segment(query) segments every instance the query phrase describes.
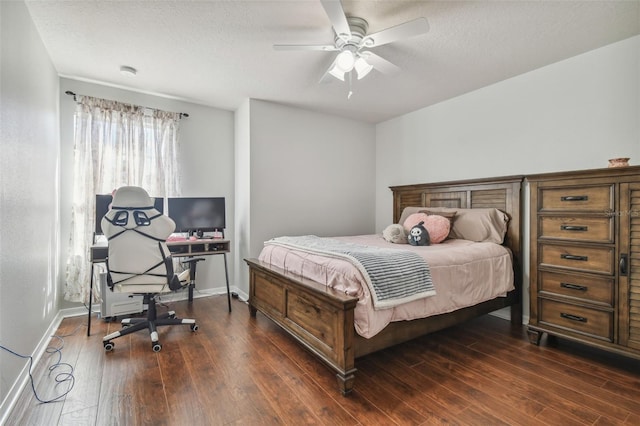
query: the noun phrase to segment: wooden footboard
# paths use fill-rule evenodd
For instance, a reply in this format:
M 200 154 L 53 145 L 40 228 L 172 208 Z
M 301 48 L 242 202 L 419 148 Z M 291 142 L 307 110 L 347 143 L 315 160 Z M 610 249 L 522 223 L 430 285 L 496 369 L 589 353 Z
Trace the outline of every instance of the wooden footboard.
M 354 365 L 355 355 L 353 343 L 355 334 L 354 325 L 354 310 L 358 299 L 338 292 L 324 285 L 287 273 L 279 268 L 266 265 L 256 259 L 245 259 L 250 269 L 249 309 L 252 317 L 259 310 L 299 341 L 305 347 L 323 361 L 337 373 L 338 385 L 343 395 L 349 393 L 353 387 L 355 369 Z
M 356 358 L 468 320 L 507 306 L 511 306 L 511 322 L 520 325 L 522 321 L 520 238 L 521 233 L 520 204 L 521 176 L 511 177 L 391 187 L 394 194 L 394 223 L 398 221 L 401 211 L 408 206 L 472 208 L 493 207 L 504 211 L 511 218 L 504 244 L 513 252 L 514 282 L 515 289 L 505 297 L 500 297 L 454 312 L 411 321 L 393 322 L 372 338 L 366 339 L 356 334 L 354 326 L 354 310 L 358 299 L 338 292 L 326 286 L 263 263 L 256 259 L 245 259 L 250 270 L 249 308 L 252 316 L 259 310 L 290 334 L 336 372 L 340 391 L 345 395 L 353 389 Z

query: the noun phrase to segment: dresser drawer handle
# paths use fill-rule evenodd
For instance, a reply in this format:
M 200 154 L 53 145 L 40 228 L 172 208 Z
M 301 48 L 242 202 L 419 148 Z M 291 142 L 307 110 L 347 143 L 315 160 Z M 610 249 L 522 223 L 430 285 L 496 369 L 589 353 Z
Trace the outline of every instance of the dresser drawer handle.
M 588 200 L 588 196 L 587 195 L 584 195 L 580 196 L 563 196 L 561 197 L 561 201 L 586 201 Z
M 588 289 L 588 287 L 586 286 L 568 283 L 560 283 L 560 287 L 573 290 L 583 291 L 587 291 Z
M 573 321 L 582 322 L 587 322 L 587 318 L 579 316 L 566 313 L 560 313 L 560 316 L 563 318 L 568 319 Z
M 588 231 L 588 226 L 584 226 L 566 225 L 561 225 L 560 229 L 564 231 Z
M 568 254 L 561 254 L 561 258 L 563 259 L 572 260 L 584 261 L 588 261 L 588 256 L 584 256 Z

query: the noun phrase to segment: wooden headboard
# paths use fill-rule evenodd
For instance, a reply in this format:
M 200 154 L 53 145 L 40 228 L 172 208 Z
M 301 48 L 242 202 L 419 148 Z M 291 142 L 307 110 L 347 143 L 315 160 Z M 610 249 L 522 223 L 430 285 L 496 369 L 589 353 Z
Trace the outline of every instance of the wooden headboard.
M 521 278 L 521 242 L 522 223 L 521 218 L 521 189 L 524 176 L 509 176 L 503 177 L 409 185 L 389 187 L 393 192 L 393 211 L 394 223 L 398 222 L 404 208 L 410 206 L 433 207 L 472 208 L 496 208 L 506 213 L 510 219 L 504 245 L 510 249 L 514 256 L 514 267 L 516 275 L 516 287 L 520 288 Z

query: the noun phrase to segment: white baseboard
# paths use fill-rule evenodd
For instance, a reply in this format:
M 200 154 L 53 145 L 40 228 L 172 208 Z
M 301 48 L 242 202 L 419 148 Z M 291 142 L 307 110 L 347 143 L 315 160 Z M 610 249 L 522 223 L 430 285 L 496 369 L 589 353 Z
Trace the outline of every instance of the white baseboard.
M 218 295 L 226 295 L 226 287 L 209 288 L 200 290 L 196 287 L 193 293 L 193 299 Z M 176 292 L 162 294 L 159 301 L 170 302 L 174 302 L 188 299 L 188 292 L 187 289 Z M 77 307 L 59 310 L 59 313 L 63 318 L 87 315 L 87 309 L 84 307 Z M 230 287 L 231 294 L 232 293 L 238 294 L 239 299 L 246 302 L 248 300 L 248 296 L 246 293 L 235 287 Z M 101 308 L 99 303 L 92 306 L 92 312 L 99 313 Z

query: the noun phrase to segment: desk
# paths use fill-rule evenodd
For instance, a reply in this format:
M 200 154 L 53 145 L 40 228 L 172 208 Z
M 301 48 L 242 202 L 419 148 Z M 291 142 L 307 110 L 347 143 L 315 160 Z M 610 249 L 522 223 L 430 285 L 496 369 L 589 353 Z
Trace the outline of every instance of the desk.
M 188 257 L 195 257 L 213 255 L 218 255 L 222 254 L 224 258 L 225 274 L 227 290 L 229 312 L 231 312 L 231 303 L 229 283 L 229 278 L 227 260 L 227 255 L 230 251 L 230 241 L 223 239 L 198 239 L 196 240 L 174 241 L 167 241 L 167 246 L 173 258 Z M 190 284 L 188 288 L 188 300 L 193 301 L 193 285 Z
M 167 246 L 171 254 L 172 258 L 218 255 L 222 254 L 224 257 L 224 263 L 229 313 L 231 310 L 231 299 L 227 259 L 227 255 L 230 251 L 230 241 L 225 239 L 198 239 L 195 240 L 167 241 Z M 90 289 L 90 299 L 88 317 L 88 323 L 87 336 L 90 336 L 91 318 L 91 299 L 93 290 L 94 274 L 94 265 L 98 263 L 104 263 L 108 255 L 108 247 L 105 243 L 92 245 L 90 251 L 91 270 Z M 193 291 L 194 285 L 190 283 L 188 287 L 188 299 L 190 303 L 193 299 Z

